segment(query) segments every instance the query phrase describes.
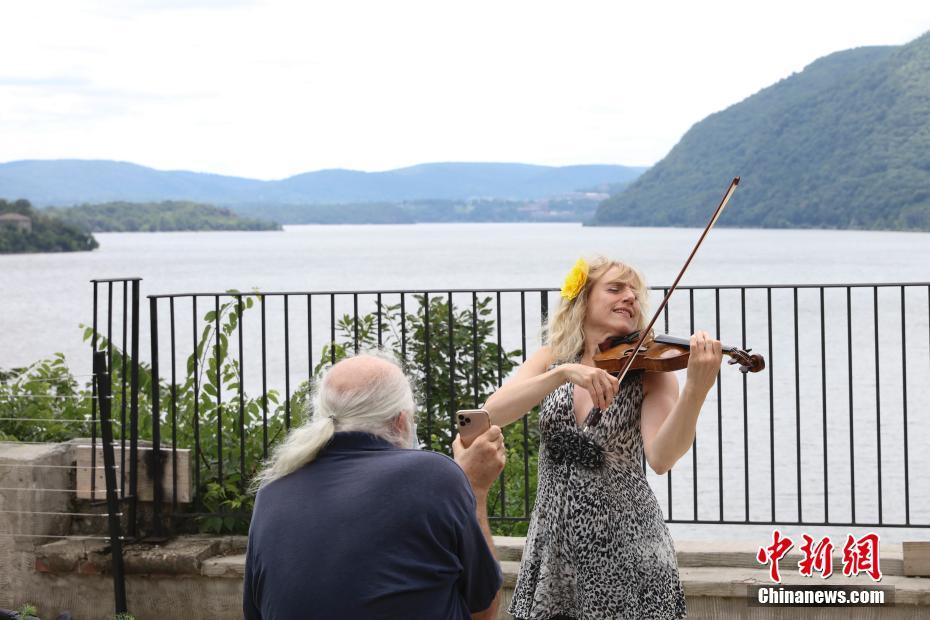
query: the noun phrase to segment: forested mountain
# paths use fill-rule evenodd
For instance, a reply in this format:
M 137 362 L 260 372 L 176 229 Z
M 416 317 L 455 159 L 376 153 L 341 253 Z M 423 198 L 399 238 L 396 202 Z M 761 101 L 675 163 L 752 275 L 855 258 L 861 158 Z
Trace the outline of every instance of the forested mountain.
M 577 191 L 586 188 L 630 181 L 642 172 L 644 168 L 609 165 L 587 165 L 556 167 L 503 163 L 444 163 L 426 164 L 382 172 L 364 172 L 349 170 L 325 170 L 296 175 L 282 180 L 268 181 L 182 171 L 160 171 L 129 163 L 109 161 L 63 160 L 30 160 L 0 164 L 0 195 L 26 198 L 39 206 L 68 206 L 79 203 L 189 201 L 231 206 L 239 204 L 325 204 L 363 202 L 394 202 L 425 199 L 464 200 L 475 198 L 493 198 L 511 200 L 533 200 Z
M 724 226 L 901 229 L 930 230 L 930 32 L 904 46 L 859 48 L 835 53 L 812 62 L 807 68 L 694 125 L 668 155 L 621 192 L 602 203 L 591 223 L 598 225 L 704 226 L 733 176 L 741 176 L 741 183 L 719 224 Z

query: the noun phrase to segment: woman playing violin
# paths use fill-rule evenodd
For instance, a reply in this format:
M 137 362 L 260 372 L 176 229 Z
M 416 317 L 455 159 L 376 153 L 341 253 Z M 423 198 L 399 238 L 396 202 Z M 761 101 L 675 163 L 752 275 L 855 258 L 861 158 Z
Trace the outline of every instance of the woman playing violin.
M 674 373 L 630 371 L 620 386 L 617 378 L 595 366 L 593 359 L 603 341 L 644 329 L 647 288 L 639 272 L 626 264 L 599 257 L 588 263 L 580 259 L 566 280 L 560 306 L 550 320 L 546 345 L 529 357 L 514 376 L 485 402 L 493 423 L 502 427 L 521 418 L 540 402 L 540 447 L 537 496 L 529 527 L 522 564 L 509 612 L 519 619 L 683 618 L 687 612 L 674 547 L 658 501 L 647 481 L 640 462 L 641 452 L 656 474 L 666 473 L 691 447 L 701 407 L 716 378 L 722 358 L 720 342 L 698 330 L 691 338 L 686 381 L 681 393 Z M 601 414 L 597 425 L 585 425 L 587 416 L 597 408 Z

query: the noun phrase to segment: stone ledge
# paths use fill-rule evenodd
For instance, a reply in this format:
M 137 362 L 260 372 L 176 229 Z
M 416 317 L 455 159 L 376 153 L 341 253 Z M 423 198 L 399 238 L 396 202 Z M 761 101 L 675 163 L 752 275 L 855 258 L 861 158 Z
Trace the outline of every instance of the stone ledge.
M 194 575 L 213 578 L 241 580 L 244 576 L 246 536 L 197 536 L 178 537 L 162 545 L 139 543 L 129 544 L 123 549 L 126 574 L 171 575 Z M 768 570 L 755 561 L 756 543 L 736 541 L 678 541 L 676 545 L 681 578 L 687 597 L 745 598 L 751 585 L 771 585 Z M 809 585 L 816 584 L 868 586 L 877 585 L 894 587 L 896 605 L 930 606 L 930 578 L 902 576 L 901 545 L 886 544 L 881 547 L 882 580 L 878 584 L 865 575 L 847 578 L 838 573 L 829 581 L 801 576 L 793 567 L 801 556 L 797 553 L 788 553 L 783 562 L 782 583 L 786 585 Z M 45 544 L 36 548 L 35 568 L 37 572 L 94 575 L 110 573 L 110 558 L 106 541 L 72 539 Z M 521 537 L 495 537 L 506 590 L 515 586 L 525 539 Z M 833 566 L 841 566 L 838 559 Z
M 498 558 L 502 561 L 514 561 L 519 562 L 522 558 L 523 549 L 525 544 L 525 537 L 495 536 L 494 539 Z
M 246 558 L 245 553 L 210 559 L 203 563 L 201 574 L 207 577 L 214 577 L 244 579 L 245 570 L 245 562 Z
M 110 572 L 110 556 L 103 553 L 106 547 L 106 543 L 100 540 L 88 539 L 68 539 L 37 546 L 35 550 L 35 571 L 45 573 L 67 573 L 76 572 L 80 574 L 98 574 Z
M 520 561 L 513 561 L 501 560 L 500 564 L 503 576 L 503 588 L 508 589 L 513 589 L 516 584 L 517 577 L 519 573 L 520 565 Z
M 244 552 L 247 540 L 245 536 L 217 536 L 195 535 L 175 538 L 163 544 L 133 543 L 124 545 L 124 568 L 126 574 L 177 575 L 201 575 L 205 561 Z M 52 573 L 106 574 L 111 570 L 111 560 L 107 541 L 86 539 L 68 539 L 37 546 L 35 550 L 35 567 L 37 572 Z

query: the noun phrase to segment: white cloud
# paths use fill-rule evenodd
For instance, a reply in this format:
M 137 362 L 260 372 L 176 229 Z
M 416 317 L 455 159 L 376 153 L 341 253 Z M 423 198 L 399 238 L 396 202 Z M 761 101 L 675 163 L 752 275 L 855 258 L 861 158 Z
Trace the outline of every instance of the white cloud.
M 860 45 L 901 44 L 930 29 L 930 3 L 890 0 L 878 8 L 874 2 L 783 2 L 779 6 L 723 1 L 636 4 L 611 2 L 413 2 L 343 1 L 326 4 L 299 2 L 143 1 L 74 2 L 45 0 L 6 8 L 0 54 L 18 61 L 5 66 L 0 81 L 0 160 L 73 157 L 129 160 L 161 168 L 198 170 L 271 179 L 323 167 L 384 169 L 428 161 L 519 161 L 550 164 L 607 162 L 640 165 L 658 161 L 694 122 L 742 99 L 828 53 Z

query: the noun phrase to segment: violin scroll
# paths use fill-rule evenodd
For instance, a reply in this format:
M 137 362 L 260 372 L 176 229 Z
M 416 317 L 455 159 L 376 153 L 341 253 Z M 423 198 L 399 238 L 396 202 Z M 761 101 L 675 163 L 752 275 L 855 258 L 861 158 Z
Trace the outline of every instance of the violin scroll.
M 731 358 L 728 362 L 729 365 L 740 364 L 739 370 L 744 374 L 751 372 L 759 372 L 765 368 L 764 356 L 757 354 L 748 355 L 752 349 L 743 350 L 734 348 L 733 352 L 726 352 Z

